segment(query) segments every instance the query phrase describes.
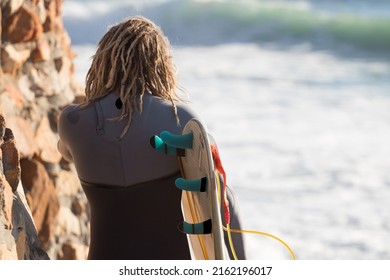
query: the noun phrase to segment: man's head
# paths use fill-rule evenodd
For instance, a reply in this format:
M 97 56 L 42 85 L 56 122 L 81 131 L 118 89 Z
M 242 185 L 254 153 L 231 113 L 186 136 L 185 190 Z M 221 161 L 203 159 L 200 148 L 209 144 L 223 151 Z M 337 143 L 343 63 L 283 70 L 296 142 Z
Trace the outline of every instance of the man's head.
M 170 100 L 176 110 L 174 103 L 177 99 L 176 91 L 177 87 L 176 82 L 176 70 L 173 64 L 170 49 L 169 42 L 162 32 L 159 27 L 149 20 L 143 17 L 138 16 L 126 19 L 111 27 L 99 42 L 96 53 L 93 57 L 92 63 L 86 78 L 86 102 L 88 103 L 97 98 L 102 97 L 113 91 L 120 97 L 123 104 L 121 119 L 129 116 L 130 122 L 133 109 L 141 110 L 143 93 L 148 92 L 159 97 Z

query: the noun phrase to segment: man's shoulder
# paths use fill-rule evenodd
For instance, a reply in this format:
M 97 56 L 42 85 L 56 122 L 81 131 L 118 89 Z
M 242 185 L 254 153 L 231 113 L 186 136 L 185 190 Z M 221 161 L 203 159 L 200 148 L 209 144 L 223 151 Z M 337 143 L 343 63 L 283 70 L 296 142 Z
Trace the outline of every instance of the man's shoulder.
M 90 110 L 92 109 L 90 105 L 86 106 L 83 106 L 79 104 L 70 104 L 65 107 L 60 114 L 59 121 L 60 124 L 64 124 L 68 123 L 71 124 L 75 124 L 81 120 L 86 118 L 83 117 L 86 116 L 92 113 L 94 111 Z

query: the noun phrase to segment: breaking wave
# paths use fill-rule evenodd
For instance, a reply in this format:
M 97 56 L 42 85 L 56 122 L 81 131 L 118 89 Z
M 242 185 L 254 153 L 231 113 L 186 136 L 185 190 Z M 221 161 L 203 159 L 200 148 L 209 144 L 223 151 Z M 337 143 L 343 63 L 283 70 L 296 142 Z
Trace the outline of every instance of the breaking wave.
M 267 5 L 258 1 L 202 1 L 188 0 L 186 1 L 155 1 L 151 4 L 140 6 L 125 1 L 114 1 L 104 9 L 104 2 L 89 2 L 71 1 L 64 16 L 65 25 L 72 35 L 73 42 L 77 44 L 86 43 L 96 43 L 105 31 L 108 25 L 113 24 L 124 17 L 141 14 L 155 21 L 174 44 L 181 45 L 206 44 L 220 44 L 234 42 L 243 42 L 260 43 L 264 42 L 281 43 L 311 42 L 327 45 L 342 44 L 365 50 L 390 52 L 390 17 L 366 15 L 361 13 L 329 12 L 318 11 L 306 6 L 282 5 Z M 85 5 L 91 5 L 87 10 Z

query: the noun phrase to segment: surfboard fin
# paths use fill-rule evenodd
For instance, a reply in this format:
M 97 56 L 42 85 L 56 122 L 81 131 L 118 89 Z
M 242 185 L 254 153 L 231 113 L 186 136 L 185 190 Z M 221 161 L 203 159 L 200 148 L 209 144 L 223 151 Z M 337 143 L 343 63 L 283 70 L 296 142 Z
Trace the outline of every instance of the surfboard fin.
M 160 135 L 161 139 L 167 144 L 174 147 L 184 149 L 192 149 L 193 139 L 193 133 L 191 132 L 186 134 L 180 135 L 176 135 L 171 133 L 167 131 L 164 131 L 160 133 Z
M 211 219 L 208 219 L 208 220 L 198 223 L 193 224 L 185 222 L 179 224 L 178 227 L 179 230 L 186 234 L 208 234 L 212 233 L 212 223 Z
M 150 138 L 150 143 L 153 148 L 158 151 L 166 154 L 175 156 L 184 157 L 185 155 L 185 149 L 174 147 L 164 142 L 160 137 L 155 135 Z
M 195 180 L 187 180 L 183 178 L 180 178 L 176 179 L 175 183 L 176 187 L 182 190 L 196 192 L 205 192 L 207 189 L 208 185 L 208 181 L 207 177 L 203 177 L 203 178 Z

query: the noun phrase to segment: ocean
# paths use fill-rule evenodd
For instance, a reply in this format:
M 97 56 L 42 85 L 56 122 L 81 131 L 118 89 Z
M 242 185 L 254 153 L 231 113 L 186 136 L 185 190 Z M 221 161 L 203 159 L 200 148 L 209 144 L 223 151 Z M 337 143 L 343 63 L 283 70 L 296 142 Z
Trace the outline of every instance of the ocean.
M 281 238 L 290 245 L 299 260 L 390 260 L 390 210 L 390 27 L 390 0 L 273 1 L 237 0 L 203 0 L 95 1 L 65 0 L 63 7 L 63 19 L 72 41 L 73 48 L 77 55 L 75 59 L 76 78 L 83 84 L 96 44 L 109 26 L 128 16 L 141 15 L 148 17 L 160 26 L 171 42 L 181 85 L 217 142 L 227 175 L 228 184 L 236 191 L 244 228 L 268 232 Z M 267 237 L 245 234 L 248 259 L 291 259 L 288 251 L 279 243 Z

